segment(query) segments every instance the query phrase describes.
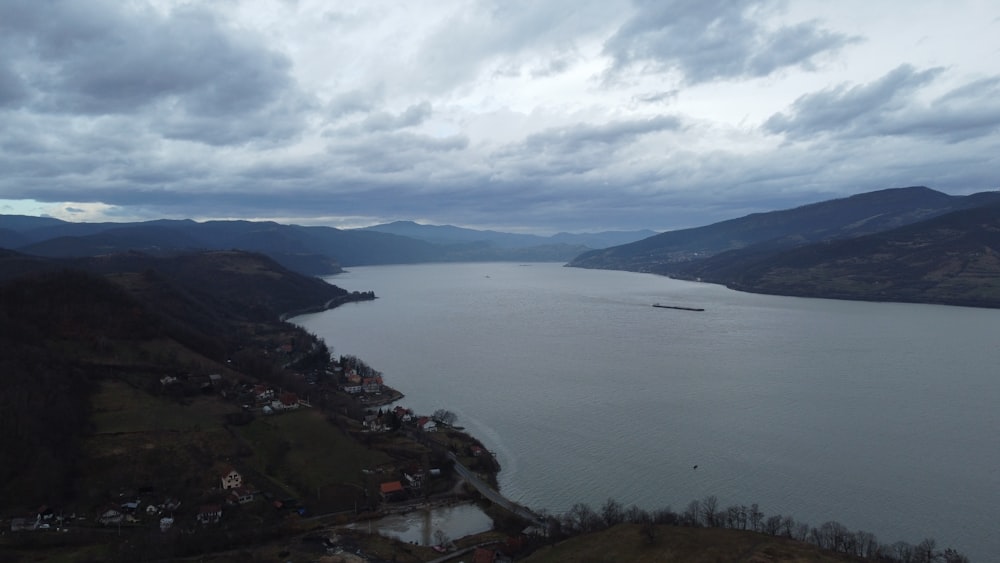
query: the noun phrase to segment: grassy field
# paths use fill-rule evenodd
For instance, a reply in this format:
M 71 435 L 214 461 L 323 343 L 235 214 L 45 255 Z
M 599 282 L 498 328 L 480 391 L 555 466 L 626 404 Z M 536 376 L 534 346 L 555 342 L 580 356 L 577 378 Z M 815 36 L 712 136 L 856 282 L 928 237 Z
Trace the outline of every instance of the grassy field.
M 339 511 L 365 505 L 378 486 L 377 476 L 368 477 L 361 471 L 393 461 L 383 452 L 360 444 L 327 422 L 323 414 L 313 409 L 305 408 L 293 412 L 258 418 L 246 426 L 225 428 L 225 414 L 239 411 L 238 407 L 211 396 L 195 397 L 185 404 L 152 395 L 119 381 L 104 381 L 92 399 L 95 434 L 86 441 L 88 474 L 110 476 L 107 482 L 87 483 L 87 487 L 106 492 L 115 485 L 135 487 L 167 480 L 176 488 L 184 484 L 206 487 L 215 486 L 215 474 L 222 465 L 233 464 L 251 477 L 253 484 L 280 497 L 293 496 L 311 505 L 315 511 Z
M 153 431 L 185 431 L 221 427 L 225 414 L 238 411 L 238 407 L 223 402 L 214 397 L 196 397 L 188 404 L 182 405 L 170 399 L 158 397 L 119 381 L 105 381 L 92 398 L 93 414 L 92 418 L 96 434 L 148 432 Z
M 553 563 L 569 561 L 584 563 L 606 563 L 626 561 L 637 563 L 727 563 L 736 562 L 759 563 L 775 562 L 790 563 L 846 563 L 854 560 L 848 557 L 822 551 L 811 545 L 755 533 L 730 530 L 658 526 L 654 542 L 650 543 L 641 533 L 638 525 L 624 524 L 604 531 L 571 539 L 538 551 L 522 561 L 526 563 Z
M 253 450 L 256 469 L 292 489 L 302 497 L 319 501 L 328 510 L 353 508 L 355 499 L 361 498 L 370 483 L 366 482 L 362 469 L 375 467 L 392 461 L 386 454 L 359 444 L 326 421 L 323 414 L 313 409 L 304 408 L 293 412 L 258 418 L 247 426 L 239 427 L 237 431 Z

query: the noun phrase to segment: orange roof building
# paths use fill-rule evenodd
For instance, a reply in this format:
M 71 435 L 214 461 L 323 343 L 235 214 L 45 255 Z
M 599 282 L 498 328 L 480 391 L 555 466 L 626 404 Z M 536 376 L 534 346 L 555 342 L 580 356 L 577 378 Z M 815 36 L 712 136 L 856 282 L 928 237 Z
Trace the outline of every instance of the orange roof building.
M 392 482 L 385 482 L 380 485 L 380 491 L 382 495 L 387 495 L 395 493 L 400 493 L 404 491 L 404 487 L 400 481 L 394 481 Z

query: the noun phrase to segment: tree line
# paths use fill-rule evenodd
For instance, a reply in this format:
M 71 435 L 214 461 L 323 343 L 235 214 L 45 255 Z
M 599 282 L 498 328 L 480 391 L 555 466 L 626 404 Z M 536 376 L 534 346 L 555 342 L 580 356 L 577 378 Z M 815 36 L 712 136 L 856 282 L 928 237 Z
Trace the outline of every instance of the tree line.
M 863 530 L 853 531 L 837 521 L 826 522 L 817 527 L 784 515 L 766 515 L 757 504 L 721 506 L 715 495 L 691 501 L 682 513 L 674 512 L 670 507 L 648 511 L 634 505 L 626 507 L 614 499 L 608 499 L 597 511 L 584 503 L 578 503 L 561 515 L 545 515 L 549 537 L 557 540 L 577 535 L 599 531 L 624 523 L 637 524 L 644 541 L 655 543 L 657 536 L 657 525 L 718 528 L 749 531 L 776 537 L 783 537 L 812 544 L 820 548 L 877 563 L 968 563 L 969 559 L 953 548 L 939 549 L 935 540 L 928 538 L 915 545 L 902 541 L 889 544 L 880 543 L 875 535 Z

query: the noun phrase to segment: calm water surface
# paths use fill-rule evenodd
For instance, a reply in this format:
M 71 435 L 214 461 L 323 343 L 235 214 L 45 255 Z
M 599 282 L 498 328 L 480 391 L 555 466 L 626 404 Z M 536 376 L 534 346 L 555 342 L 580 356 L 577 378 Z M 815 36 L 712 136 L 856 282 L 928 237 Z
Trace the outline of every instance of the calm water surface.
M 1000 355 L 1000 311 L 925 305 L 868 303 L 755 295 L 650 275 L 565 268 L 555 264 L 520 265 L 503 263 L 363 267 L 328 280 L 349 290 L 374 290 L 380 299 L 298 318 L 294 321 L 327 340 L 337 354 L 355 354 L 385 374 L 388 383 L 406 393 L 405 405 L 427 414 L 440 407 L 454 411 L 464 426 L 498 454 L 502 492 L 517 502 L 558 513 L 581 501 L 597 507 L 609 497 L 651 509 L 669 506 L 680 512 L 690 500 L 716 495 L 721 505 L 758 503 L 765 514 L 786 514 L 816 526 L 830 520 L 875 533 L 883 543 L 936 538 L 940 547 L 953 546 L 978 561 L 996 561 L 1000 550 Z M 704 313 L 652 308 L 653 302 L 706 308 Z
M 427 546 L 437 544 L 436 532 L 442 531 L 448 539 L 454 540 L 466 536 L 492 530 L 492 520 L 474 504 L 463 504 L 454 506 L 415 510 L 404 514 L 395 514 L 372 521 L 355 523 L 346 527 L 364 531 L 369 531 L 392 537 L 404 542 Z

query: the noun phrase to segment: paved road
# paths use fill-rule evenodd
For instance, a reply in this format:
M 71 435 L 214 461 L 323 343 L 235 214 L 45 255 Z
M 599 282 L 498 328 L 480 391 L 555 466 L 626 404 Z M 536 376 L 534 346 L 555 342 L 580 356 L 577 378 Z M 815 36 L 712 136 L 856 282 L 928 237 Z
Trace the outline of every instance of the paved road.
M 478 490 L 481 494 L 492 502 L 498 505 L 512 513 L 538 526 L 544 526 L 545 522 L 540 516 L 526 507 L 517 504 L 506 498 L 483 481 L 472 471 L 460 463 L 454 454 L 449 452 L 448 454 L 450 458 L 454 463 L 455 470 L 470 484 Z

